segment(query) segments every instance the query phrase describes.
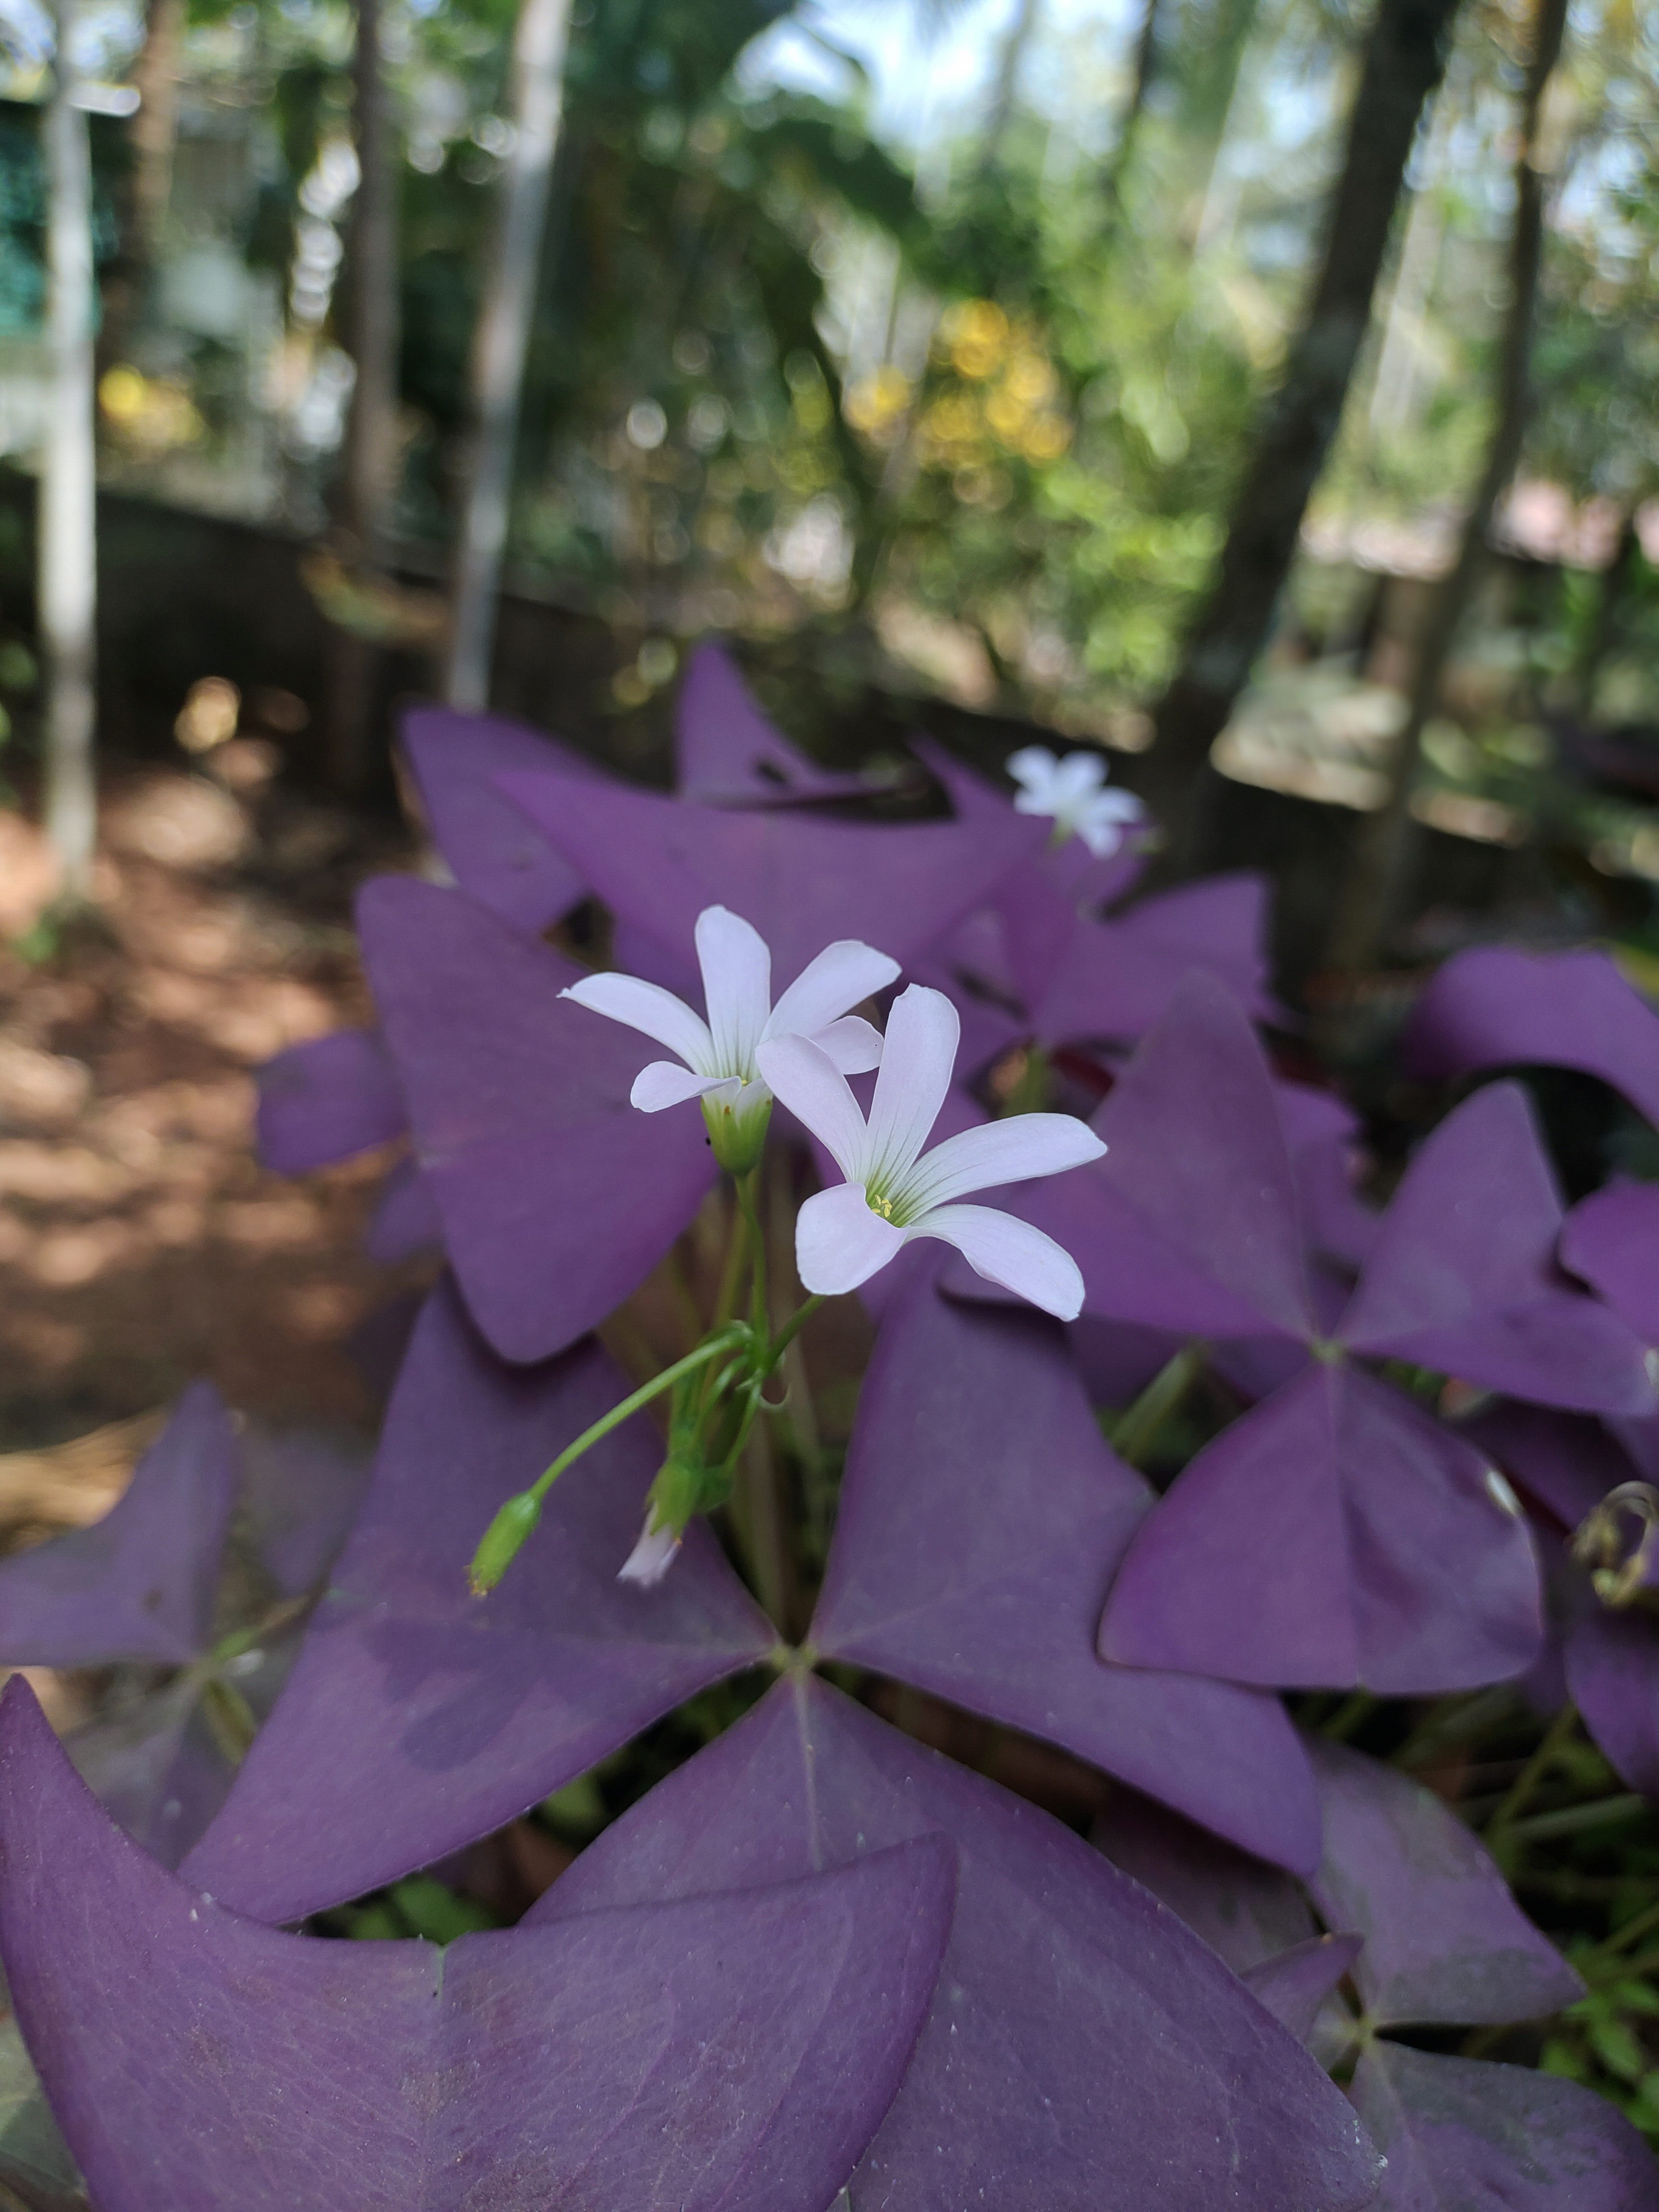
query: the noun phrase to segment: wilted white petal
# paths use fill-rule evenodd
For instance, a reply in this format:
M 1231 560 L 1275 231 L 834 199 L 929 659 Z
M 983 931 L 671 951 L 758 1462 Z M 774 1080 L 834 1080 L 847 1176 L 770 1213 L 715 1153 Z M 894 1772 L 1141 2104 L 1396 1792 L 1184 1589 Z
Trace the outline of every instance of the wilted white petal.
M 667 1528 L 653 1528 L 653 1514 L 647 1513 L 646 1524 L 635 1545 L 617 1575 L 617 1580 L 644 1588 L 653 1588 L 663 1579 L 682 1545 L 682 1538 Z
M 823 949 L 782 994 L 765 1025 L 763 1035 L 769 1038 L 790 1034 L 813 1035 L 898 977 L 900 965 L 887 956 L 857 940 L 840 940 Z
M 903 1248 L 907 1234 L 870 1207 L 862 1186 L 851 1182 L 811 1196 L 802 1207 L 797 1219 L 796 1255 L 798 1273 L 805 1290 L 822 1295 L 834 1295 L 854 1290 L 878 1272 Z
M 847 1015 L 811 1034 L 809 1041 L 816 1044 L 843 1074 L 866 1073 L 879 1066 L 884 1045 L 881 1033 L 868 1021 L 856 1015 Z
M 1062 1321 L 1073 1321 L 1083 1308 L 1085 1282 L 1074 1261 L 1056 1242 L 1026 1222 L 994 1208 L 961 1205 L 937 1207 L 909 1224 L 906 1237 L 938 1237 L 956 1246 L 980 1276 L 1011 1291 Z
M 699 1073 L 714 1073 L 711 1036 L 708 1026 L 683 1000 L 659 986 L 634 977 L 612 973 L 586 976 L 559 994 L 654 1039 Z
M 886 1189 L 899 1183 L 920 1153 L 948 1092 L 960 1037 L 960 1021 L 956 1008 L 942 993 L 914 983 L 896 998 L 889 1018 L 880 1067 L 869 1116 L 869 1172 L 863 1179 Z
M 824 1051 L 802 1036 L 785 1036 L 762 1044 L 757 1055 L 760 1076 L 775 1095 L 828 1150 L 849 1182 L 863 1183 L 868 1142 L 864 1118 L 844 1077 Z
M 739 1086 L 731 1079 L 701 1075 L 674 1062 L 660 1061 L 647 1064 L 635 1078 L 630 1094 L 630 1103 L 639 1110 L 653 1113 L 716 1091 L 727 1090 L 736 1092 Z
M 721 906 L 712 906 L 698 915 L 695 934 L 714 1052 L 714 1066 L 726 1073 L 739 1073 L 752 1066 L 754 1050 L 765 1030 L 770 1008 L 770 954 L 765 941 L 749 922 Z
M 916 1210 L 947 1205 L 974 1192 L 1065 1172 L 1101 1158 L 1108 1148 L 1085 1122 L 1069 1115 L 1031 1112 L 967 1129 L 945 1141 L 921 1158 L 901 1188 L 904 1212 L 914 1219 Z

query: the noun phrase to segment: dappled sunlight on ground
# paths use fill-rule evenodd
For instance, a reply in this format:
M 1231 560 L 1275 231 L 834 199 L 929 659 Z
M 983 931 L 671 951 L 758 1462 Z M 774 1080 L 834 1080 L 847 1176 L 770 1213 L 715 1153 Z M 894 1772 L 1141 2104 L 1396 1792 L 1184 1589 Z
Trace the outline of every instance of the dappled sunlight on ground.
M 198 1373 L 213 1376 L 232 1402 L 277 1419 L 355 1419 L 368 1411 L 363 1386 L 339 1340 L 396 1281 L 361 1255 L 360 1234 L 382 1163 L 374 1158 L 293 1183 L 262 1172 L 252 1155 L 253 1066 L 285 1046 L 362 1018 L 368 1006 L 349 935 L 347 899 L 353 878 L 402 859 L 401 848 L 380 832 L 371 852 L 350 819 L 292 802 L 258 813 L 199 774 L 153 768 L 116 775 L 106 790 L 96 922 L 40 957 L 0 948 L 0 1449 L 40 1445 L 164 1403 Z M 50 880 L 18 816 L 0 813 L 0 847 L 33 882 Z M 27 928 L 31 915 L 6 914 L 9 928 Z

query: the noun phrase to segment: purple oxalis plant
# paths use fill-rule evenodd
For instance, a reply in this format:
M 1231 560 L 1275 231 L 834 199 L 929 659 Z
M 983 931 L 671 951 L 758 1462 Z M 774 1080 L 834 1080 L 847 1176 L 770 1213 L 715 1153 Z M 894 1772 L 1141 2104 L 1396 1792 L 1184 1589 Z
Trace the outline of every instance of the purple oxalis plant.
M 145 1826 L 94 1759 L 76 1774 L 21 1683 L 0 1704 L 0 1945 L 17 2024 L 65 2143 L 100 2212 L 334 2204 L 558 2212 L 1339 2212 L 1659 2207 L 1659 2175 L 1638 2132 L 1588 2087 L 1456 2046 L 1595 2002 L 1595 1990 L 1525 1917 L 1505 1876 L 1535 1759 L 1479 1838 L 1418 1773 L 1486 1699 L 1573 1696 L 1634 1791 L 1659 1786 L 1659 1637 L 1644 1611 L 1659 1550 L 1651 1193 L 1614 1184 L 1567 1215 L 1522 1091 L 1488 1084 L 1426 1138 L 1380 1214 L 1352 1184 L 1356 1119 L 1337 1098 L 1276 1078 L 1251 1024 L 1270 1016 L 1257 887 L 1208 884 L 1127 907 L 1148 825 L 1091 756 L 1017 755 L 1011 794 L 931 752 L 951 820 L 860 819 L 863 779 L 826 774 L 768 726 L 726 658 L 705 649 L 685 682 L 675 798 L 631 790 L 537 732 L 428 709 L 408 720 L 404 764 L 448 881 L 371 883 L 358 916 L 379 1026 L 299 1047 L 263 1073 L 260 1145 L 287 1171 L 401 1145 L 372 1233 L 382 1254 L 437 1255 L 364 1489 L 319 1447 L 260 1449 L 198 1386 L 106 1521 L 0 1565 L 0 1650 L 15 1664 L 147 1665 L 192 1714 L 261 1638 L 288 1638 L 282 1674 L 189 1819 Z M 681 1748 L 515 1926 L 431 1944 L 324 1942 L 311 1919 L 436 1864 L 599 1771 L 623 1771 L 672 1721 Z M 1558 1056 L 1648 1100 L 1646 1010 L 1540 969 L 1502 969 L 1495 997 L 1452 963 L 1429 993 L 1413 1050 L 1444 1075 Z M 1140 1468 L 1207 1376 L 1224 1410 L 1162 1492 Z M 227 1632 L 220 1579 L 234 1510 L 262 1563 L 264 1615 Z M 1085 1792 L 1092 1832 L 990 1778 L 998 1745 Z M 839 1358 L 859 1395 L 838 1478 L 811 1386 Z M 1031 1110 L 1062 1050 L 1097 1071 L 1097 1112 Z M 547 934 L 584 899 L 609 915 L 608 966 Z M 10 2158 L 0 2128 L 0 2179 L 44 2206 L 86 2201 Z M 648 1281 L 680 1340 L 645 1360 L 635 1294 Z M 991 1114 L 969 1080 L 1012 1050 L 1030 1071 Z M 1392 1760 L 1339 1740 L 1370 1713 L 1405 1717 Z

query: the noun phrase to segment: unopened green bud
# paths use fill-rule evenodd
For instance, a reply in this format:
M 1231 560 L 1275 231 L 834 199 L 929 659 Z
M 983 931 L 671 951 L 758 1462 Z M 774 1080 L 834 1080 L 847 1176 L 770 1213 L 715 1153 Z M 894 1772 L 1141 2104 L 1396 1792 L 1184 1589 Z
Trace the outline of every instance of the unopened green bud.
M 477 1549 L 469 1571 L 469 1581 L 473 1595 L 482 1597 L 495 1588 L 539 1522 L 542 1508 L 541 1498 L 532 1490 L 510 1498 L 497 1512 Z
M 763 1156 L 773 1101 L 770 1092 L 759 1084 L 746 1084 L 731 1102 L 719 1096 L 705 1097 L 702 1104 L 715 1158 L 721 1167 L 734 1176 L 744 1176 L 756 1167 Z

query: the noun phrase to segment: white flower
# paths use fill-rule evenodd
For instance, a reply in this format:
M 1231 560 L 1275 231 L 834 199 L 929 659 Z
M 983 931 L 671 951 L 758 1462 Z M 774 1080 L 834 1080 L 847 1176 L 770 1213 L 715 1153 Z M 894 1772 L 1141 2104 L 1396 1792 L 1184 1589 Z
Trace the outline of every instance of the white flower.
M 1106 787 L 1107 766 L 1097 753 L 1077 750 L 1060 759 L 1044 747 L 1030 745 L 1012 755 L 1005 765 L 1021 788 L 1013 802 L 1016 811 L 1030 815 L 1051 817 L 1055 822 L 1055 843 L 1076 834 L 1097 858 L 1106 858 L 1119 849 L 1127 830 L 1146 821 L 1143 803 L 1132 793 Z
M 706 1021 L 675 994 L 649 981 L 618 974 L 599 974 L 583 979 L 560 994 L 650 1036 L 678 1055 L 678 1061 L 652 1061 L 636 1076 L 630 1095 L 635 1108 L 653 1113 L 694 1097 L 701 1098 L 721 1164 L 741 1172 L 757 1158 L 774 1095 L 757 1071 L 757 1051 L 767 1042 L 799 1035 L 809 1036 L 838 1070 L 867 1073 L 882 1060 L 882 1038 L 872 1024 L 846 1011 L 896 978 L 899 963 L 858 940 L 838 940 L 817 956 L 773 1006 L 769 946 L 750 924 L 723 907 L 714 905 L 699 915 L 695 934 L 708 1014 Z
M 951 1000 L 935 990 L 913 984 L 894 1002 L 868 1123 L 842 1074 L 812 1042 L 796 1036 L 763 1044 L 757 1058 L 772 1091 L 824 1145 L 847 1179 L 844 1186 L 817 1194 L 801 1208 L 797 1226 L 797 1262 L 801 1282 L 811 1291 L 831 1295 L 853 1290 L 872 1277 L 915 1237 L 940 1237 L 960 1250 L 977 1273 L 1062 1319 L 1075 1318 L 1083 1303 L 1084 1284 L 1075 1261 L 1054 1241 L 1024 1221 L 998 1210 L 955 1202 L 975 1191 L 1061 1172 L 1101 1158 L 1106 1147 L 1081 1121 L 1059 1113 L 1017 1115 L 962 1132 L 924 1154 L 922 1149 L 950 1086 L 961 1029 Z
M 661 1582 L 681 1547 L 683 1537 L 667 1527 L 657 1527 L 653 1510 L 648 1510 L 640 1538 L 619 1572 L 617 1580 L 647 1589 Z

